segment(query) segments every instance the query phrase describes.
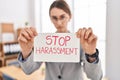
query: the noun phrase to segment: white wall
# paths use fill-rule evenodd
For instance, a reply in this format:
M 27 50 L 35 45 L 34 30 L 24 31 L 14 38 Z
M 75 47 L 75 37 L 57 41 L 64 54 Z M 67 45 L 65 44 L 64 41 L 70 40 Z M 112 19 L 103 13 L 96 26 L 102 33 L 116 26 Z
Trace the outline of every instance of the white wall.
M 25 22 L 28 21 L 32 27 L 33 25 L 34 27 L 34 14 L 32 13 L 34 13 L 33 9 L 34 11 L 34 7 L 33 3 L 34 5 L 34 0 L 0 0 L 0 23 L 5 22 L 10 22 L 14 23 L 15 30 L 16 29 L 19 27 L 23 27 Z
M 108 0 L 107 5 L 107 32 L 106 30 L 107 34 L 107 38 L 106 41 L 107 45 L 106 50 L 107 51 L 106 54 L 107 52 L 106 59 L 106 75 L 109 79 L 110 80 L 120 80 L 120 0 Z

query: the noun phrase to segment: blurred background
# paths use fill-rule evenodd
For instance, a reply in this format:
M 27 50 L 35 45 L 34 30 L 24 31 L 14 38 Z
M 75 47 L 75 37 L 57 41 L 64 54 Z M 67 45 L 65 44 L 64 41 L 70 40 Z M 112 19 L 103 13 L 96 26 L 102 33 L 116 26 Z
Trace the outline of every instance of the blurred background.
M 25 27 L 29 27 L 31 26 L 35 27 L 38 33 L 49 33 L 47 32 L 53 33 L 56 31 L 53 24 L 51 22 L 49 16 L 49 10 L 50 4 L 55 0 L 0 0 L 0 71 L 1 79 L 3 78 L 7 80 L 15 80 L 13 79 L 22 80 L 41 80 L 39 79 L 44 80 L 45 68 L 44 62 L 40 69 L 29 76 L 24 74 L 19 66 L 17 59 L 18 53 L 21 52 L 20 47 L 18 43 L 17 38 L 19 35 L 21 29 Z M 119 73 L 120 75 L 119 66 L 120 68 L 120 64 L 118 61 L 120 60 L 119 55 L 120 55 L 118 51 L 119 51 L 120 39 L 119 33 L 120 27 L 120 4 L 119 6 L 120 1 L 118 0 L 66 0 L 69 5 L 72 12 L 72 18 L 70 22 L 69 23 L 68 28 L 70 32 L 74 33 L 81 27 L 92 27 L 94 33 L 98 36 L 98 40 L 97 47 L 99 50 L 103 73 L 103 77 L 107 79 L 108 80 L 119 80 L 120 78 Z M 42 75 L 40 76 L 38 78 L 38 75 Z M 15 73 L 18 72 L 18 74 Z

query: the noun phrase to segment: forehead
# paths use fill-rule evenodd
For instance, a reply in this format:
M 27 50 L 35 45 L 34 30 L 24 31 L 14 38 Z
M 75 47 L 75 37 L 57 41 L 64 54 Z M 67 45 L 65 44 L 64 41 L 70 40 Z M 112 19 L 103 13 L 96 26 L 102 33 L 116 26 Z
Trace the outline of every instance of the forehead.
M 64 15 L 68 15 L 64 10 L 57 8 L 52 8 L 50 12 L 50 15 L 53 16 L 59 16 Z

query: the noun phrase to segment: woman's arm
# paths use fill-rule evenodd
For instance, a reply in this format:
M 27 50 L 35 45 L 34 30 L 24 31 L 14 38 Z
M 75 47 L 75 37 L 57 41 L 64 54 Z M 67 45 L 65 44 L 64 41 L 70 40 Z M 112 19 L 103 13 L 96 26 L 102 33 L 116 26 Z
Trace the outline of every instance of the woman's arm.
M 89 78 L 93 80 L 101 80 L 102 76 L 102 73 L 100 61 L 98 55 L 95 59 L 95 57 L 89 57 L 95 54 L 96 52 L 97 37 L 93 32 L 92 28 L 87 28 L 89 29 L 85 28 L 81 28 L 76 32 L 78 33 L 76 33 L 78 38 L 80 38 L 80 42 L 82 50 L 81 53 L 81 59 L 83 62 L 83 66 L 84 70 Z
M 37 36 L 38 33 L 37 32 L 35 28 L 33 27 L 27 28 L 27 27 L 23 29 L 22 29 L 18 38 L 18 41 L 20 45 L 21 49 L 22 52 L 20 53 L 18 57 L 18 61 L 21 67 L 26 74 L 30 74 L 34 71 L 40 67 L 41 63 L 35 62 L 33 60 L 33 50 L 32 50 L 35 36 Z
M 36 70 L 41 66 L 42 62 L 34 62 L 33 59 L 33 50 L 30 55 L 25 59 L 23 60 L 22 54 L 20 53 L 18 57 L 18 61 L 21 67 L 26 74 L 30 74 Z
M 95 61 L 91 63 L 92 62 L 88 62 L 86 57 L 85 52 L 84 53 L 81 49 L 81 59 L 83 63 L 83 69 L 89 79 L 90 78 L 92 80 L 101 80 L 102 78 L 103 72 L 102 74 L 101 63 L 99 57 L 98 58 L 97 57 L 98 61 Z

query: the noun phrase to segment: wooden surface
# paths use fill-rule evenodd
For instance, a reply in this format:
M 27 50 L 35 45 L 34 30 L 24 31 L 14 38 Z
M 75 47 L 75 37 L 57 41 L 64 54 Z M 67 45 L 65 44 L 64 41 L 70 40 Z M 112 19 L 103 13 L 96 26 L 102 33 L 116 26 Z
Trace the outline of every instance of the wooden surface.
M 2 33 L 4 33 L 9 32 L 7 33 L 11 32 L 9 33 L 14 33 L 14 24 L 12 23 L 0 23 L 1 34 Z
M 42 68 L 45 66 L 43 65 L 42 64 L 41 68 L 38 69 L 38 70 L 34 72 L 30 75 L 27 75 L 21 70 L 22 69 L 14 66 L 9 66 L 0 68 L 0 72 L 5 74 L 17 80 L 44 80 L 44 74 L 46 73 L 42 72 Z
M 27 75 L 21 70 L 22 69 L 14 66 L 9 66 L 0 68 L 0 73 L 3 73 L 10 76 L 11 77 L 17 80 L 44 80 L 45 78 L 45 71 L 42 70 L 45 69 L 45 64 L 43 64 L 38 70 L 34 72 L 30 75 Z M 87 79 L 84 75 L 84 80 L 89 80 L 91 79 Z M 103 78 L 102 80 L 109 80 L 107 78 Z

